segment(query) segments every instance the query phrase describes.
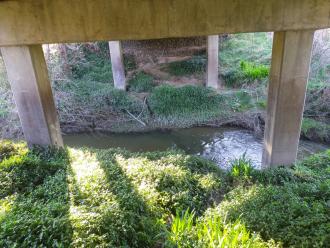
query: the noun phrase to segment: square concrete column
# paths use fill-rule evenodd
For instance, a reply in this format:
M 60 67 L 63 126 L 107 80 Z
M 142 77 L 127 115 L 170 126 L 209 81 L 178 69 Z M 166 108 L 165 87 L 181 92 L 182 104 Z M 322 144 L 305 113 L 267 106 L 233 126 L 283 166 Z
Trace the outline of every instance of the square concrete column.
M 219 36 L 217 35 L 211 35 L 207 37 L 207 54 L 208 58 L 207 67 L 207 87 L 211 87 L 215 89 L 219 88 L 218 78 L 219 66 L 219 58 L 218 60 L 219 54 Z
M 262 162 L 264 167 L 276 165 L 288 165 L 295 162 L 297 154 L 301 128 L 301 123 L 303 114 L 306 90 L 308 78 L 314 31 L 310 30 L 303 30 L 299 31 L 295 31 L 275 32 L 273 40 L 272 60 L 268 93 L 267 113 L 264 142 L 264 148 Z
M 29 46 L 20 46 L 2 47 L 1 49 L 7 72 L 8 77 L 14 97 L 26 141 L 30 147 L 33 145 L 49 145 L 62 146 L 63 144 L 60 127 L 54 102 L 50 82 L 48 76 L 47 68 L 41 45 L 31 45 Z
M 114 84 L 115 88 L 125 90 L 126 88 L 126 82 L 124 65 L 123 60 L 121 45 L 120 41 L 110 41 L 109 44 L 110 55 L 111 57 L 112 69 Z

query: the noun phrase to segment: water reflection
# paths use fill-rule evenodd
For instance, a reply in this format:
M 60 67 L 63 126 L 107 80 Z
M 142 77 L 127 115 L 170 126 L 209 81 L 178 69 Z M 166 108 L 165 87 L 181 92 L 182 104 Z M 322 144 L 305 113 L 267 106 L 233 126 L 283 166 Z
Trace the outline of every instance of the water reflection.
M 142 151 L 163 151 L 170 148 L 178 148 L 184 150 L 186 153 L 199 155 L 214 161 L 221 167 L 226 168 L 230 161 L 245 154 L 247 158 L 251 160 L 256 167 L 260 167 L 262 152 L 262 140 L 255 137 L 251 131 L 232 128 L 202 128 L 197 128 L 181 129 L 169 131 L 156 131 L 148 133 L 122 134 L 81 134 L 64 136 L 64 140 L 66 145 L 77 147 L 88 146 L 86 147 L 102 148 L 121 147 L 133 152 Z M 305 141 L 301 141 L 298 155 L 299 159 L 306 155 L 326 149 L 328 147 L 321 144 Z

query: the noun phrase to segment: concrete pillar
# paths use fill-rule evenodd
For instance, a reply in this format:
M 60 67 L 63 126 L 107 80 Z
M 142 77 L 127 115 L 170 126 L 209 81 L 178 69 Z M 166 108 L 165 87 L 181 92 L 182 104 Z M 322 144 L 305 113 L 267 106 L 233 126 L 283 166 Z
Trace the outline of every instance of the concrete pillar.
M 122 52 L 120 41 L 110 41 L 109 43 L 110 57 L 111 55 L 112 70 L 115 88 L 125 90 L 126 88 L 126 83 L 124 66 Z
M 62 146 L 63 144 L 59 123 L 48 76 L 47 69 L 41 45 L 31 45 L 29 46 L 20 46 L 2 47 L 1 50 L 6 67 L 7 73 L 22 126 L 25 138 L 29 146 L 34 145 L 51 145 Z
M 275 165 L 288 165 L 295 162 L 298 148 L 305 98 L 313 40 L 314 31 L 310 30 L 275 32 L 273 40 L 272 60 L 268 93 L 267 117 L 266 122 L 264 142 L 264 148 L 262 162 L 265 167 Z
M 219 36 L 217 35 L 211 35 L 207 37 L 207 47 L 208 53 L 207 74 L 207 87 L 211 87 L 217 89 L 219 88 L 218 79 L 218 71 L 219 63 L 218 59 L 219 53 Z

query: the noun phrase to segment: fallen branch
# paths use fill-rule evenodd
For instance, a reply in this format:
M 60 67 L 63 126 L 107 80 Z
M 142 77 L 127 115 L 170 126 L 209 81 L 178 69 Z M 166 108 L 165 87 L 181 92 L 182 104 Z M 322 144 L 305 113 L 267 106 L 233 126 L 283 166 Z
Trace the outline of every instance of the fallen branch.
M 128 114 L 134 119 L 144 126 L 146 126 L 146 125 L 143 121 L 136 117 L 126 109 L 125 109 Z

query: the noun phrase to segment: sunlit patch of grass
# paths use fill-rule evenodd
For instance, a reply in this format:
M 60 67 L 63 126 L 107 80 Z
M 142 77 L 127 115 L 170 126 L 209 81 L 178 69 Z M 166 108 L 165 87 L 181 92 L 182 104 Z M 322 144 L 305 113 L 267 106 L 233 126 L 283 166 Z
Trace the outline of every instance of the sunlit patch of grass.
M 4 198 L 0 199 L 0 221 L 5 218 L 6 214 L 12 209 L 12 206 L 17 196 L 18 195 L 13 194 L 13 195 L 8 196 Z
M 245 225 L 238 220 L 232 223 L 226 221 L 225 215 L 222 215 L 215 209 L 210 208 L 202 217 L 196 218 L 195 213 L 188 210 L 181 213 L 178 212 L 173 218 L 171 227 L 168 233 L 167 246 L 170 247 L 178 247 L 182 248 L 187 247 L 192 247 L 201 248 L 208 247 L 212 248 L 239 247 L 279 247 L 274 241 L 270 240 L 268 242 L 264 242 L 259 235 L 249 232 Z
M 315 155 L 289 168 L 281 167 L 261 171 L 253 169 L 248 160 L 241 158 L 233 162 L 232 171 L 222 171 L 214 163 L 198 157 L 186 155 L 182 152 L 174 151 L 143 153 L 132 153 L 119 149 L 100 150 L 88 149 L 70 149 L 66 150 L 36 148 L 26 153 L 22 158 L 14 154 L 3 160 L 0 167 L 1 183 L 9 188 L 0 198 L 0 247 L 7 247 L 191 247 L 275 247 L 282 246 L 321 247 L 328 243 L 327 226 L 329 221 L 327 210 L 330 188 L 330 151 Z M 7 177 L 15 176 L 14 183 L 3 179 Z M 20 186 L 16 191 L 10 185 Z
M 101 164 L 96 153 L 86 150 L 85 151 L 72 149 L 70 151 L 72 162 L 71 166 L 72 170 L 70 181 L 71 195 L 70 218 L 73 228 L 73 240 L 72 244 L 76 246 L 126 246 L 133 247 L 150 246 L 152 242 L 157 242 L 155 235 L 155 230 L 160 227 L 156 220 L 146 206 L 142 203 L 138 194 L 118 165 L 113 161 L 109 161 L 105 164 Z

